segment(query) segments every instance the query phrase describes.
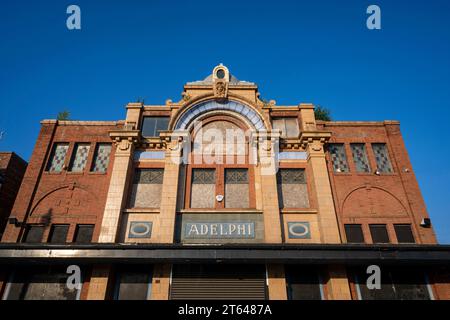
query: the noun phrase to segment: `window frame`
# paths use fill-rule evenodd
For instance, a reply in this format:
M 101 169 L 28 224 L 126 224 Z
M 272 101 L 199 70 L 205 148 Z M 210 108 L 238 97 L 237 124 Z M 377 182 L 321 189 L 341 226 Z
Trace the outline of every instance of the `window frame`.
M 92 174 L 107 174 L 110 169 L 111 163 L 112 158 L 114 149 L 113 150 L 113 145 L 111 142 L 107 142 L 99 141 L 100 142 L 95 142 L 95 144 L 93 148 L 93 152 L 91 152 L 91 158 L 89 166 L 89 173 Z M 107 145 L 111 146 L 110 154 L 109 155 L 108 164 L 105 171 L 94 171 L 95 163 L 96 165 L 96 160 L 100 146 L 102 146 L 103 145 Z
M 249 163 L 249 149 L 248 145 L 249 141 L 247 135 L 245 138 L 246 147 L 244 161 L 238 161 L 242 155 L 233 155 L 235 164 L 219 163 L 212 164 L 206 163 L 195 163 L 199 160 L 195 158 L 200 156 L 195 154 L 192 147 L 189 156 L 189 162 L 186 166 L 185 178 L 184 209 L 201 211 L 210 210 L 232 211 L 241 210 L 247 210 L 256 209 L 254 165 Z M 249 203 L 248 208 L 225 208 L 225 198 L 221 201 L 214 200 L 215 204 L 213 208 L 191 208 L 192 186 L 192 173 L 194 169 L 215 169 L 216 178 L 214 198 L 218 195 L 222 195 L 225 197 L 225 173 L 226 169 L 248 169 Z M 246 132 L 248 129 L 241 121 L 229 116 L 224 116 L 212 116 L 202 121 L 203 126 L 209 123 L 217 121 L 223 121 L 230 122 Z M 191 132 L 192 136 L 192 143 L 195 142 L 195 128 L 193 128 Z M 222 160 L 226 159 L 227 155 L 223 155 Z
M 364 234 L 363 225 L 360 223 L 347 223 L 345 224 L 344 225 L 344 231 L 346 243 L 355 244 L 365 244 L 366 242 L 366 238 Z M 349 241 L 349 236 L 348 238 L 349 233 L 347 231 L 347 226 L 359 226 L 361 232 L 362 238 L 362 242 Z
M 51 146 L 49 154 L 46 160 L 46 163 L 44 172 L 50 174 L 60 174 L 67 170 L 68 168 L 68 162 L 70 161 L 71 155 L 71 143 L 66 141 L 54 141 Z M 58 145 L 65 145 L 67 146 L 67 150 L 65 155 L 64 162 L 60 171 L 52 171 L 50 170 L 51 166 L 51 164 L 55 155 L 56 149 Z
M 160 131 L 168 130 L 168 128 L 170 121 L 170 116 L 166 115 L 143 115 L 140 124 L 140 129 L 141 133 L 144 138 L 152 138 L 159 137 L 159 135 L 156 129 L 157 129 L 158 122 L 156 119 L 154 130 L 155 135 L 150 135 L 148 136 L 143 134 L 144 124 L 145 118 L 151 118 L 155 119 L 160 118 L 166 118 L 167 120 L 167 128 L 163 130 L 158 130 Z
M 372 223 L 374 224 L 369 224 L 369 230 L 372 242 L 372 243 L 377 244 L 387 244 L 391 243 L 391 239 L 389 235 L 388 228 L 387 224 L 377 223 Z M 376 228 L 383 228 L 387 238 L 387 242 L 383 242 L 377 241 L 374 240 L 374 234 L 373 230 Z
M 69 147 L 68 154 L 70 150 L 70 158 L 67 168 L 67 172 L 73 174 L 81 174 L 85 172 L 87 167 L 91 167 L 89 162 L 95 159 L 91 159 L 92 147 L 92 143 L 88 142 L 74 142 L 73 147 L 72 146 L 71 151 Z M 73 171 L 73 165 L 78 150 L 77 149 L 79 145 L 83 146 L 81 145 L 89 146 L 88 155 L 87 153 L 86 163 L 84 167 L 81 171 Z M 97 150 L 94 150 L 94 154 L 95 152 Z
M 160 210 L 160 206 L 159 208 L 151 208 L 131 207 L 131 205 L 130 205 L 132 193 L 133 185 L 134 185 L 133 180 L 134 179 L 136 170 L 141 169 L 162 169 L 165 175 L 165 163 L 160 161 L 156 162 L 146 162 L 136 161 L 133 165 L 131 170 L 132 174 L 130 180 L 131 178 L 130 184 L 129 182 L 127 197 L 126 202 L 126 206 L 124 206 L 128 209 L 144 209 L 152 211 L 155 210 Z M 161 205 L 162 197 L 162 193 L 160 203 Z M 163 186 L 164 182 L 164 180 L 162 184 Z
M 73 240 L 72 242 L 76 244 L 86 244 L 93 243 L 94 236 L 95 230 L 95 224 L 83 223 L 79 223 L 81 224 L 76 224 L 75 229 L 75 231 L 73 235 Z M 84 227 L 86 226 L 90 226 L 92 227 L 92 231 L 91 238 L 89 241 L 90 242 L 83 242 L 77 241 L 77 238 L 79 233 L 80 227 Z
M 295 212 L 305 210 L 314 210 L 316 207 L 316 200 L 313 192 L 312 187 L 308 181 L 309 171 L 306 163 L 298 163 L 280 162 L 278 169 L 297 169 L 304 170 L 306 186 L 307 188 L 307 192 L 309 207 L 304 208 L 300 207 L 284 208 L 279 208 L 280 212 L 291 212 L 289 211 Z M 276 186 L 278 192 L 278 170 L 275 174 Z M 277 192 L 277 198 L 279 195 Z

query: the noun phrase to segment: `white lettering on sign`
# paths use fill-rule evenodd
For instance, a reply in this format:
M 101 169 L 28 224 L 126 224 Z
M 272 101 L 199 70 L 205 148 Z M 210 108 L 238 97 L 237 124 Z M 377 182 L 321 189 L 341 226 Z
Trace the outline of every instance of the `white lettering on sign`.
M 185 238 L 196 239 L 208 239 L 212 238 L 216 239 L 225 238 L 254 238 L 255 233 L 254 226 L 254 222 L 188 222 L 185 225 Z

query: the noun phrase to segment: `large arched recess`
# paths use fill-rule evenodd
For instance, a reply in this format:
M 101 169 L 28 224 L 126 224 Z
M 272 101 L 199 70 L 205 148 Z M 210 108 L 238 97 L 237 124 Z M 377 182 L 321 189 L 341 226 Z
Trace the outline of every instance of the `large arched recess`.
M 205 117 L 205 115 L 222 114 L 232 115 L 242 120 L 251 128 L 257 131 L 269 131 L 271 127 L 269 122 L 265 120 L 261 112 L 256 108 L 247 103 L 240 100 L 231 98 L 222 100 L 220 99 L 209 98 L 198 101 L 182 109 L 169 126 L 169 130 L 182 130 L 180 131 L 189 130 L 194 121 Z

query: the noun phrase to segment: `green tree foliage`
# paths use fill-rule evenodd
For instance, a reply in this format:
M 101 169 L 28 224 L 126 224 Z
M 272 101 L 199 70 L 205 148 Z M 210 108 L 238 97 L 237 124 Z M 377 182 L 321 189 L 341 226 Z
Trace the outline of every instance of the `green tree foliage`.
M 316 108 L 315 106 L 315 116 L 316 120 L 329 121 L 331 121 L 332 120 L 330 110 L 321 106 L 317 106 Z
M 57 116 L 57 120 L 61 120 L 62 121 L 66 120 L 70 120 L 70 111 L 66 110 L 59 112 Z

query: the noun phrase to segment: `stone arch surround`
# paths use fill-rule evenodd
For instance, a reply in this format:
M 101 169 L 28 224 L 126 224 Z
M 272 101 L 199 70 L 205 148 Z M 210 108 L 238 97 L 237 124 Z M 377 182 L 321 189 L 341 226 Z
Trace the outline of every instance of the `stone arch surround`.
M 201 102 L 191 107 L 182 114 L 177 120 L 174 125 L 174 130 L 187 130 L 190 124 L 196 119 L 207 113 L 216 113 L 222 111 L 228 113 L 234 113 L 245 118 L 246 122 L 250 124 L 255 130 L 260 131 L 267 130 L 262 117 L 259 113 L 249 106 L 239 102 L 231 100 L 227 100 L 223 102 L 215 100 L 209 100 L 207 101 Z

